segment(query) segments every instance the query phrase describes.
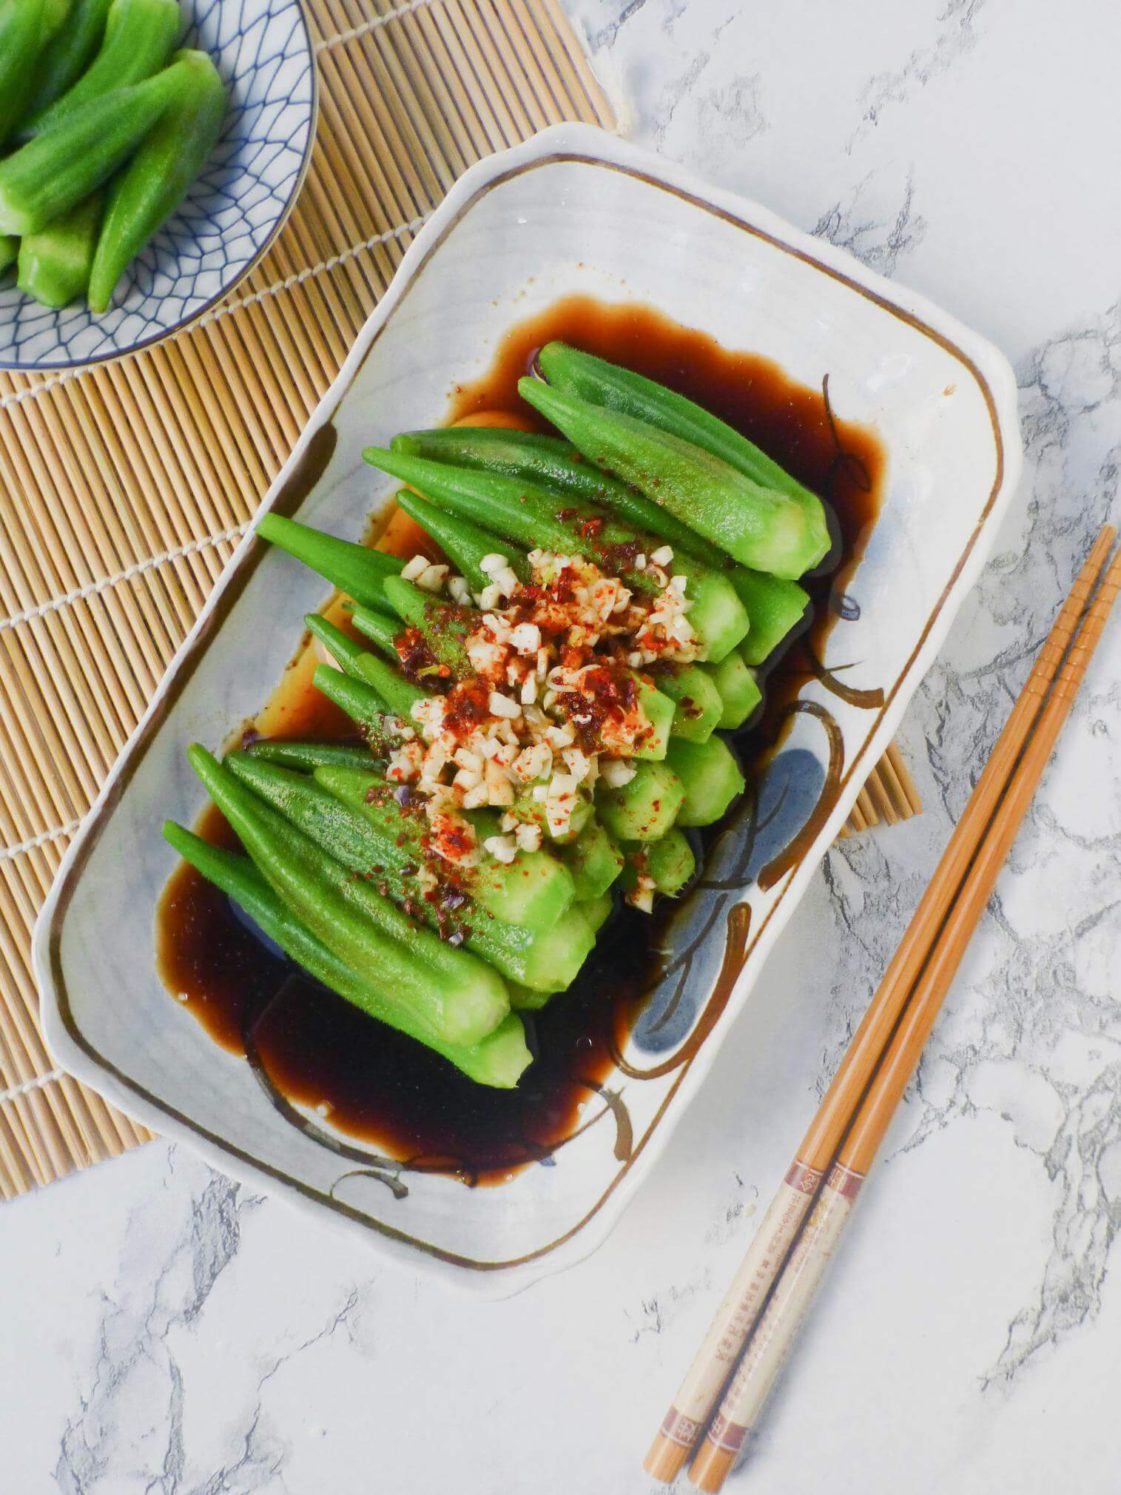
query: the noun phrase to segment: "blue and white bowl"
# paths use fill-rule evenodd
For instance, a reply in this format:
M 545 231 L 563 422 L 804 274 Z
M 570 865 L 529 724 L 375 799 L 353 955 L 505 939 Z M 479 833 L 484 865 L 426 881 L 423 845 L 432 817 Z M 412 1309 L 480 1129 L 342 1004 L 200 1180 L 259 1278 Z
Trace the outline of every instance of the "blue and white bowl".
M 29 371 L 70 368 L 119 356 L 151 344 L 186 325 L 224 297 L 262 257 L 283 224 L 297 196 L 309 163 L 314 138 L 317 98 L 314 52 L 300 0 L 183 0 L 184 44 L 210 53 L 230 90 L 230 107 L 218 146 L 183 204 L 129 268 L 109 311 L 96 317 L 79 301 L 58 312 L 41 306 L 17 290 L 11 271 L 0 284 L 0 368 Z

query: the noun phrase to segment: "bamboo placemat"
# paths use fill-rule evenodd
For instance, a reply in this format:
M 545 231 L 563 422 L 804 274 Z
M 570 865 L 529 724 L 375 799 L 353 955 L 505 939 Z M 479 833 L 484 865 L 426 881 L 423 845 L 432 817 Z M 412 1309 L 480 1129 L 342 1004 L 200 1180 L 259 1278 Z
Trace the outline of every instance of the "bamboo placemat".
M 72 835 L 265 492 L 419 228 L 467 165 L 552 123 L 573 119 L 612 126 L 611 112 L 554 0 L 307 0 L 322 89 L 313 163 L 297 206 L 273 249 L 227 301 L 167 343 L 107 366 L 41 377 L 0 373 L 0 1195 L 6 1199 L 139 1144 L 152 1135 L 51 1065 L 40 1035 L 28 950 L 34 919 Z M 913 813 L 918 805 L 898 757 L 881 765 L 851 823 L 852 830 Z

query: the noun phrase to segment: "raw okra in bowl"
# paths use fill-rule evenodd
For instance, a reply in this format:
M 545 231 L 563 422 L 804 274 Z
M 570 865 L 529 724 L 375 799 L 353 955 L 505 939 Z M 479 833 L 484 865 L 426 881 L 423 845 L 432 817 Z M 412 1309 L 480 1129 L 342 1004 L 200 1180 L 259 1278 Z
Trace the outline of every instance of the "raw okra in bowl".
M 0 0 L 0 367 L 52 369 L 107 358 L 146 345 L 182 326 L 224 295 L 264 252 L 297 194 L 314 130 L 314 66 L 299 0 L 215 4 L 192 0 Z
M 317 733 L 267 732 L 260 719 L 221 760 L 196 743 L 188 760 L 223 818 L 206 836 L 169 821 L 164 834 L 188 864 L 306 976 L 482 1086 L 508 1090 L 532 1082 L 535 1059 L 524 1016 L 565 1001 L 622 906 L 648 914 L 689 887 L 702 857 L 700 833 L 719 824 L 746 787 L 733 738 L 760 710 L 764 693 L 755 666 L 773 657 L 803 621 L 809 600 L 798 579 L 837 558 L 827 506 L 730 425 L 654 381 L 557 341 L 540 350 L 537 376 L 520 380 L 524 416 L 400 434 L 365 451 L 366 462 L 406 484 L 397 501 L 411 526 L 393 554 L 268 513 L 257 531 L 338 589 L 325 610 L 305 617 L 317 663 L 311 685 L 324 713 Z M 164 937 L 165 971 L 183 969 L 181 945 L 200 938 L 194 917 Z

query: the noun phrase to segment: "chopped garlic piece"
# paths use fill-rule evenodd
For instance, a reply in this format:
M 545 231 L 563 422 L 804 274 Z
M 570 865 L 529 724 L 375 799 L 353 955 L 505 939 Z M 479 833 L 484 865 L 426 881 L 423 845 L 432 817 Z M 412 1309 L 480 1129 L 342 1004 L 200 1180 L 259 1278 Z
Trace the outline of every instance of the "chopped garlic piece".
M 510 637 L 511 646 L 520 654 L 527 655 L 536 655 L 541 646 L 541 632 L 538 625 L 531 623 L 520 623 L 513 628 Z
M 430 564 L 417 578 L 416 584 L 424 590 L 434 593 L 440 592 L 448 576 L 450 568 L 444 564 Z
M 539 825 L 523 823 L 518 825 L 515 833 L 515 837 L 518 848 L 525 852 L 534 852 L 540 849 L 542 841 L 542 835 Z
M 623 759 L 603 759 L 599 765 L 600 777 L 607 786 L 613 788 L 621 788 L 635 777 L 637 770 L 633 762 Z
M 431 564 L 426 556 L 416 554 L 406 563 L 400 574 L 403 579 L 409 581 L 415 581 Z
M 483 843 L 486 851 L 496 860 L 505 864 L 511 864 L 516 857 L 517 847 L 515 839 L 507 835 L 487 837 Z
M 517 719 L 521 714 L 521 707 L 517 702 L 497 691 L 492 691 L 489 696 L 488 703 L 488 708 L 494 716 L 511 720 Z

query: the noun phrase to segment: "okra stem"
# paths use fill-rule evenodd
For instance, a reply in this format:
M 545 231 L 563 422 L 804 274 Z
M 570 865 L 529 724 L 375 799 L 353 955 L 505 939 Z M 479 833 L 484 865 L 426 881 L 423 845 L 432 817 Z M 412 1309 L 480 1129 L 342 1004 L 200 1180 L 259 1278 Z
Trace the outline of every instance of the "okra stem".
M 257 740 L 241 750 L 247 755 L 268 762 L 306 772 L 322 765 L 344 766 L 368 771 L 373 768 L 375 761 L 368 747 L 329 742 L 306 742 L 274 738 Z
M 684 787 L 668 762 L 650 762 L 638 764 L 633 778 L 623 786 L 614 788 L 601 785 L 596 794 L 597 813 L 607 832 L 617 841 L 654 841 L 666 834 L 675 821 L 685 796 Z
M 384 594 L 384 578 L 400 573 L 404 563 L 396 558 L 362 545 L 336 538 L 304 524 L 269 512 L 257 524 L 257 534 L 303 563 L 359 604 L 393 614 Z
M 750 631 L 740 647 L 746 664 L 761 665 L 805 618 L 810 602 L 809 594 L 794 581 L 784 580 L 742 567 L 736 567 L 728 576 L 750 619 Z
M 481 592 L 491 579 L 481 566 L 482 559 L 500 549 L 520 581 L 529 582 L 531 573 L 524 552 L 516 547 L 496 541 L 495 534 L 457 515 L 442 511 L 402 489 L 395 497 L 399 507 L 419 524 L 439 546 L 458 573 L 463 576 L 474 593 Z
M 748 666 L 739 652 L 734 651 L 717 665 L 706 667 L 719 694 L 721 702 L 721 715 L 717 725 L 719 729 L 733 731 L 742 727 L 763 701 L 763 693 L 753 669 Z
M 683 797 L 676 818 L 678 825 L 685 827 L 698 827 L 713 824 L 723 816 L 733 801 L 745 789 L 745 781 L 737 760 L 725 741 L 717 734 L 698 744 L 675 738 L 667 756 L 667 765 L 674 771 L 683 790 Z
M 692 877 L 696 869 L 695 856 L 687 838 L 679 828 L 673 827 L 660 840 L 626 849 L 626 866 L 620 883 L 628 892 L 637 886 L 639 877 L 645 875 L 653 881 L 654 892 L 674 897 Z
M 705 667 L 697 665 L 682 665 L 657 672 L 655 678 L 659 691 L 672 700 L 676 706 L 670 735 L 693 741 L 705 741 L 719 725 L 723 704 L 717 687 Z
M 606 893 L 618 877 L 623 867 L 623 856 L 599 820 L 592 820 L 574 841 L 562 851 L 563 860 L 572 875 L 578 900 L 596 899 Z

